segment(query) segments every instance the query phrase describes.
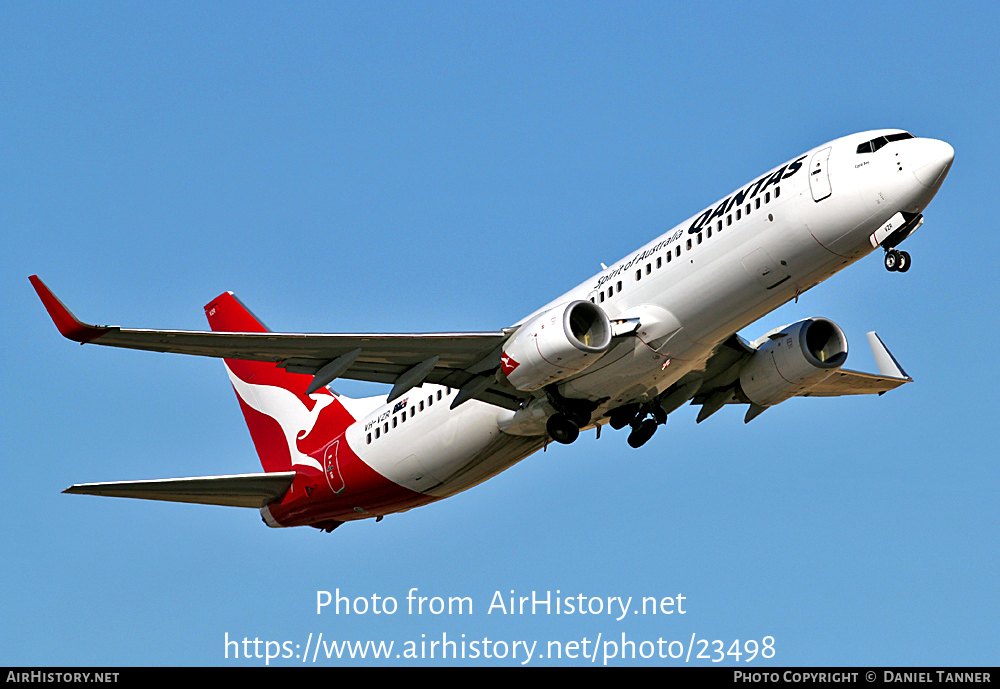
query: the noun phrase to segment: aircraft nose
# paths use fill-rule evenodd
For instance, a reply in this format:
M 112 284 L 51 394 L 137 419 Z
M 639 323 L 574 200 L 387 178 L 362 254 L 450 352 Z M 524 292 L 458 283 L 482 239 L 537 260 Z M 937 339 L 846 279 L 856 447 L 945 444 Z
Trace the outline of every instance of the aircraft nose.
M 954 159 L 954 148 L 946 142 L 933 139 L 918 139 L 913 141 L 912 168 L 914 175 L 923 186 L 930 188 L 937 188 L 943 180 L 949 170 Z

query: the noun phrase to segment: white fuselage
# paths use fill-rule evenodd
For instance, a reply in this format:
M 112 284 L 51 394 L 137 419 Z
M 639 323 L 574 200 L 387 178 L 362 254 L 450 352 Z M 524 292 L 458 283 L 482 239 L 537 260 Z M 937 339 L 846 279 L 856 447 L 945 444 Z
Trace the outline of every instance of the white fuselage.
M 561 396 L 598 402 L 591 425 L 607 423 L 606 412 L 622 405 L 651 400 L 692 371 L 702 369 L 710 356 L 729 336 L 875 250 L 868 237 L 897 213 L 920 214 L 935 194 L 951 161 L 951 147 L 937 140 L 913 138 L 895 141 L 871 153 L 857 153 L 859 144 L 900 130 L 882 130 L 851 135 L 818 147 L 757 178 L 523 319 L 574 300 L 592 300 L 613 320 L 639 319 L 635 337 L 620 338 L 596 363 L 557 385 Z M 410 391 L 406 405 L 380 403 L 383 397 L 355 401 L 355 422 L 345 436 L 362 461 L 392 482 L 426 495 L 445 497 L 475 485 L 538 450 L 547 440 L 544 420 L 554 411 L 543 395 L 516 412 L 473 400 L 449 410 L 455 391 L 426 384 Z

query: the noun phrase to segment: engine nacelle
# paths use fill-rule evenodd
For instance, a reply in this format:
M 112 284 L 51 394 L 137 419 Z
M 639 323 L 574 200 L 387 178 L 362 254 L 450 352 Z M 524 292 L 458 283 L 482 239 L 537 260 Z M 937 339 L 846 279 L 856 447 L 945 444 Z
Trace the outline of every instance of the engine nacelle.
M 848 353 L 848 346 L 845 334 L 834 322 L 823 318 L 811 318 L 778 329 L 767 335 L 755 352 L 743 365 L 740 375 L 740 386 L 748 399 L 752 402 L 763 407 L 771 406 L 803 392 L 826 379 L 845 363 Z
M 600 307 L 588 301 L 579 300 L 553 308 L 534 317 L 522 325 L 506 344 L 501 356 L 501 367 L 508 381 L 516 388 L 523 391 L 533 391 L 583 370 L 598 360 L 609 348 L 612 336 L 610 320 Z

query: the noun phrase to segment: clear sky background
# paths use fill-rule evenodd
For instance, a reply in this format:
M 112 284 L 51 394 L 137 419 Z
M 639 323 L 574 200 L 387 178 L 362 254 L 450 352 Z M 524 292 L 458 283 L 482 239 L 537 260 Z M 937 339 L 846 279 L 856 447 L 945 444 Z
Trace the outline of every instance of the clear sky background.
M 997 665 L 1000 607 L 996 341 L 1000 340 L 997 303 L 998 14 L 993 3 L 721 4 L 681 10 L 668 3 L 22 3 L 0 9 L 0 288 L 3 294 L 2 478 L 6 488 L 0 542 L 0 665 L 261 664 L 224 658 L 224 636 L 305 644 L 309 633 L 339 640 L 535 640 L 630 639 L 775 640 L 776 665 Z M 268 529 L 254 510 L 61 495 L 72 483 L 254 472 L 261 468 L 220 361 L 74 345 L 59 336 L 26 279 L 37 272 L 83 320 L 134 327 L 205 329 L 202 305 L 225 289 L 235 291 L 272 329 L 315 332 L 489 330 L 508 325 L 775 165 L 838 135 L 892 126 L 952 143 L 957 158 L 921 229 L 904 244 L 915 262 L 909 274 L 888 273 L 875 253 L 741 333 L 749 338 L 806 316 L 825 315 L 844 327 L 852 346 L 848 367 L 876 371 L 864 334 L 876 329 L 916 382 L 882 397 L 791 400 L 744 426 L 742 407 L 727 407 L 699 426 L 686 406 L 639 451 L 612 430 L 537 454 L 477 488 L 437 504 L 325 534 L 311 528 Z M 686 596 L 684 616 L 504 616 L 486 613 L 495 591 L 603 597 Z M 316 590 L 336 590 L 351 596 L 394 596 L 401 610 L 394 615 L 315 616 Z M 406 615 L 405 596 L 413 586 L 424 596 L 472 596 L 472 616 Z M 341 381 L 346 395 L 379 394 L 387 389 Z

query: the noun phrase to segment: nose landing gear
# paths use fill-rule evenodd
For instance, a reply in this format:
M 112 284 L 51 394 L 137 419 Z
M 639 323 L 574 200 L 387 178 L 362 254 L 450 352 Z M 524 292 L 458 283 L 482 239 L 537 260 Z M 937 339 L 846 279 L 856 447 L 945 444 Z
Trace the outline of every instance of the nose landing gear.
M 910 256 L 907 252 L 894 249 L 887 249 L 885 255 L 884 263 L 887 270 L 891 272 L 907 272 L 911 265 L 911 260 Z

